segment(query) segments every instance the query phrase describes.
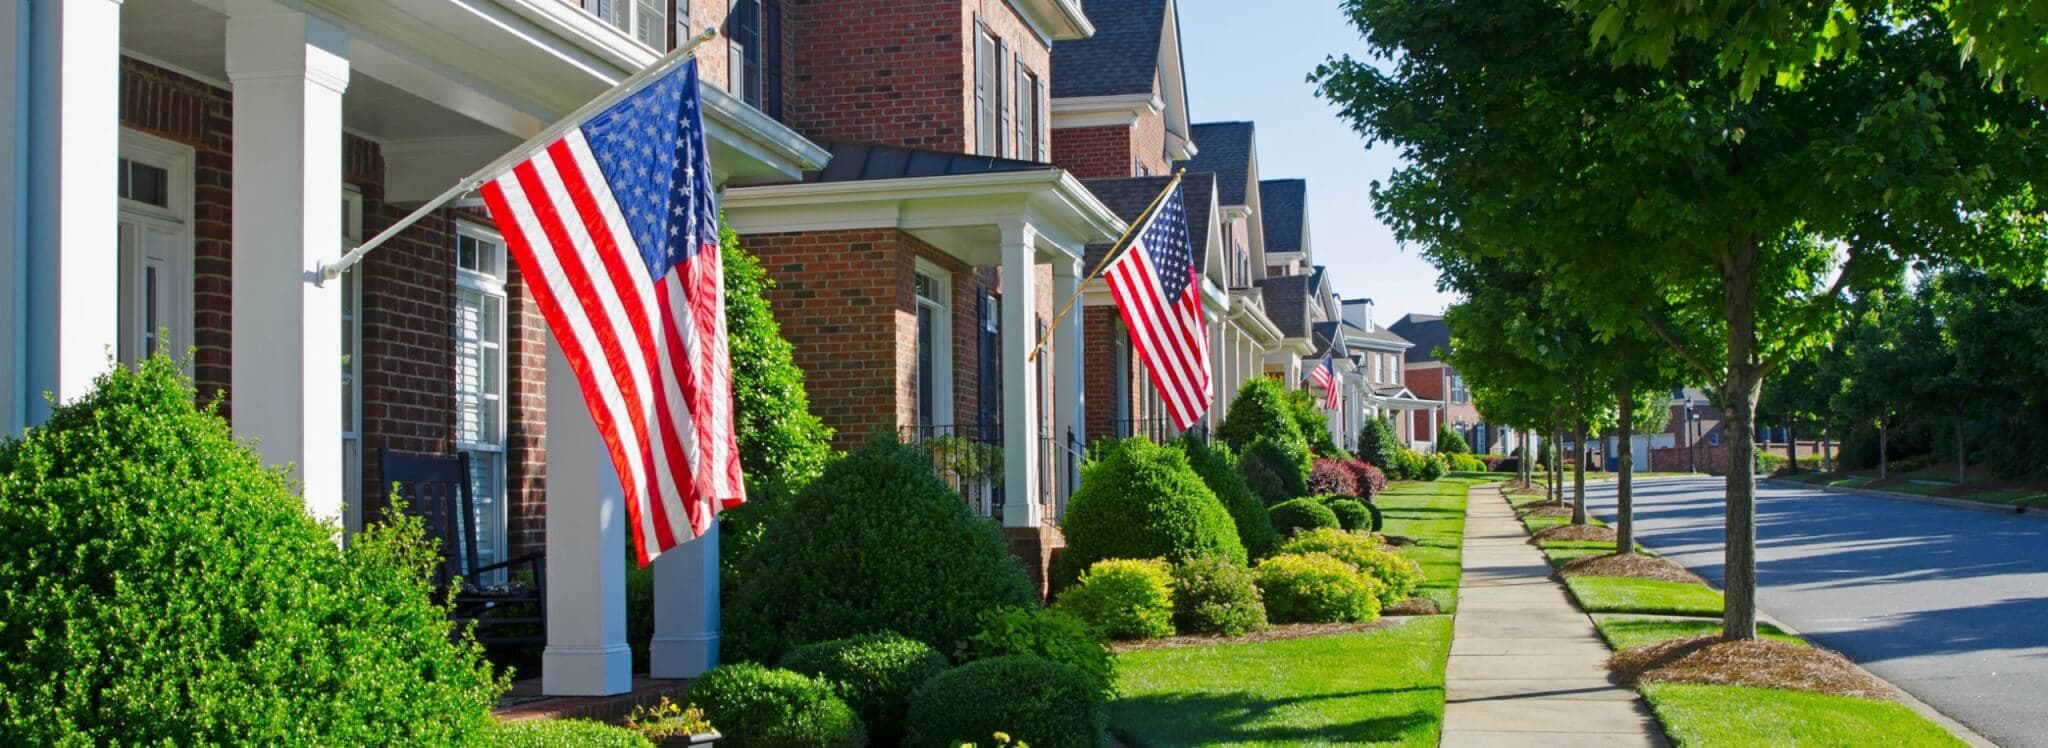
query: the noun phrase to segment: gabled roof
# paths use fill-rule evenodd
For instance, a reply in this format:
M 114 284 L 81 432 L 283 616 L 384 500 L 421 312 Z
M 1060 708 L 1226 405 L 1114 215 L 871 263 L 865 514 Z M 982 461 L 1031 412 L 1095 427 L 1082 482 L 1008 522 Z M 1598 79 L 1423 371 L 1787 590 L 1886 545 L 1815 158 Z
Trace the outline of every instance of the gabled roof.
M 1306 208 L 1305 198 L 1306 182 L 1301 179 L 1273 179 L 1260 181 L 1259 186 L 1263 213 L 1262 220 L 1266 252 L 1303 252 Z
M 1095 27 L 1095 34 L 1088 38 L 1054 43 L 1052 47 L 1052 70 L 1051 97 L 1056 98 L 1151 94 L 1157 77 L 1167 0 L 1084 0 L 1084 10 Z
M 1083 185 L 1114 213 L 1128 223 L 1134 223 L 1172 178 L 1165 176 L 1154 177 L 1112 178 L 1083 180 Z M 1191 172 L 1183 177 L 1181 185 L 1193 261 L 1198 269 L 1206 268 L 1208 228 L 1215 178 L 1213 174 Z M 1092 271 L 1113 246 L 1109 244 L 1090 244 L 1083 264 Z
M 1439 360 L 1435 350 L 1441 348 L 1448 352 L 1450 345 L 1450 331 L 1448 325 L 1440 315 L 1414 314 L 1410 313 L 1388 326 L 1390 330 L 1414 344 L 1406 353 L 1404 358 L 1407 363 L 1431 362 Z
M 1286 338 L 1307 338 L 1310 334 L 1309 317 L 1307 307 L 1311 277 L 1307 275 L 1292 275 L 1261 279 L 1256 282 L 1262 293 L 1262 301 L 1268 316 Z
M 1219 205 L 1249 205 L 1248 196 L 1255 135 L 1253 122 L 1223 122 L 1197 124 L 1192 126 L 1191 138 L 1199 148 L 1196 158 L 1176 164 L 1192 173 L 1201 171 L 1212 172 L 1216 175 Z
M 1315 350 L 1314 356 L 1318 359 L 1326 354 L 1336 358 L 1348 358 L 1348 350 L 1340 338 L 1341 322 L 1319 322 L 1312 325 L 1312 340 Z
M 1371 331 L 1364 330 L 1356 325 L 1346 322 L 1343 326 L 1344 331 L 1348 338 L 1379 344 L 1383 347 L 1391 347 L 1404 348 L 1415 344 L 1384 327 L 1379 327 Z
M 1054 169 L 1051 165 L 1029 161 L 923 150 L 892 146 L 846 143 L 822 143 L 832 155 L 824 170 L 805 174 L 804 181 L 810 183 L 835 182 L 960 175 L 965 174 Z

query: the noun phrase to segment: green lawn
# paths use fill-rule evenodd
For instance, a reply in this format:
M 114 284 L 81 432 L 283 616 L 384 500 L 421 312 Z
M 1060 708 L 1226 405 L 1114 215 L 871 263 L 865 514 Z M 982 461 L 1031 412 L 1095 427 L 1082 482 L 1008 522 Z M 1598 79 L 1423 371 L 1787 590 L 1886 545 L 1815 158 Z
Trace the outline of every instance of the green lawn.
M 1466 495 L 1471 485 L 1489 482 L 1485 480 L 1447 478 L 1434 482 L 1397 482 L 1375 499 L 1385 517 L 1383 532 L 1415 539 L 1417 544 L 1399 549 L 1422 566 L 1425 580 L 1417 595 L 1433 600 L 1445 614 L 1455 612 L 1461 567 L 1461 550 L 1465 519 Z
M 1688 619 L 1599 614 L 1593 616 L 1598 630 L 1609 646 L 1617 651 L 1682 638 L 1713 634 L 1718 635 L 1721 631 L 1721 620 L 1708 618 Z M 1785 633 L 1770 624 L 1758 623 L 1759 634 L 1765 638 L 1801 644 L 1806 644 L 1802 639 Z
M 1722 612 L 1721 593 L 1705 585 L 1636 578 L 1572 576 L 1566 578 L 1565 582 L 1582 609 L 1589 613 L 1628 613 L 1674 615 L 1720 616 Z
M 1766 688 L 1668 684 L 1647 684 L 1640 689 L 1676 747 L 1685 748 L 1692 746 L 1751 746 L 1774 748 L 1827 746 L 1961 746 L 1963 742 L 1901 704 Z
M 1444 702 L 1444 676 L 1452 630 L 1450 616 L 1414 617 L 1388 628 L 1359 633 L 1268 642 L 1136 651 L 1118 655 L 1120 697 L 1112 706 L 1112 731 L 1130 746 L 1295 746 L 1373 743 L 1410 746 L 1436 746 L 1440 734 Z

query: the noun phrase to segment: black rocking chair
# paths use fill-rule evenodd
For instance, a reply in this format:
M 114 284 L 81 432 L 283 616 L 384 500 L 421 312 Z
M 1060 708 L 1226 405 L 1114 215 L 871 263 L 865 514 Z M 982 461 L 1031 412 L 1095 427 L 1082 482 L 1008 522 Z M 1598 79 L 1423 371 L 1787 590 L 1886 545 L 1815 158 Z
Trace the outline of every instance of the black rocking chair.
M 474 622 L 475 638 L 487 648 L 515 647 L 545 644 L 545 598 L 544 554 L 534 553 L 480 566 L 469 455 L 460 453 L 453 457 L 399 454 L 380 447 L 378 454 L 382 482 L 395 487 L 407 514 L 421 518 L 428 537 L 439 546 L 441 560 L 432 571 L 432 581 L 439 595 L 454 587 L 452 615 L 459 621 Z M 510 578 L 503 584 L 488 585 L 482 581 L 487 574 L 503 571 Z M 521 569 L 530 571 L 530 581 L 511 573 Z

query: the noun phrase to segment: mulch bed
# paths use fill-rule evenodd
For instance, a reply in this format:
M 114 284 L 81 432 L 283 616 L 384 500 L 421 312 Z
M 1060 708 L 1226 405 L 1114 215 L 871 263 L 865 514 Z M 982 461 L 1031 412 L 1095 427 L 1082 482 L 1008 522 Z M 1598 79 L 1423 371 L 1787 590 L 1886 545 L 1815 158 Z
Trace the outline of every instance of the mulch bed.
M 1661 682 L 1764 687 L 1891 701 L 1894 694 L 1887 684 L 1862 671 L 1840 655 L 1821 648 L 1771 640 L 1728 642 L 1709 635 L 1674 640 L 1622 651 L 1609 658 L 1608 667 L 1623 682 L 1630 685 Z
M 1404 601 L 1382 608 L 1381 615 L 1389 617 L 1427 615 L 1438 615 L 1442 612 L 1435 601 L 1425 597 L 1412 597 Z
M 1609 577 L 1628 577 L 1697 584 L 1705 584 L 1705 580 L 1677 564 L 1666 559 L 1638 554 L 1606 554 L 1578 558 L 1566 563 L 1555 574 L 1560 578 L 1570 576 Z
M 1379 534 L 1379 537 L 1387 544 L 1394 547 L 1411 546 L 1416 545 L 1417 541 L 1406 536 L 1386 534 Z
M 1525 505 L 1518 515 L 1520 517 L 1570 517 L 1573 512 L 1571 507 L 1567 505 L 1549 502 L 1532 505 Z
M 1572 525 L 1568 524 L 1547 529 L 1537 533 L 1532 538 L 1532 542 L 1551 540 L 1558 541 L 1590 541 L 1614 543 L 1617 539 L 1616 532 L 1610 528 L 1588 525 Z
M 1118 653 L 1143 650 L 1226 644 L 1253 643 L 1362 632 L 1398 625 L 1399 621 L 1383 619 L 1363 623 L 1287 624 L 1275 625 L 1265 630 L 1237 637 L 1213 636 L 1176 636 L 1112 643 L 1111 650 Z

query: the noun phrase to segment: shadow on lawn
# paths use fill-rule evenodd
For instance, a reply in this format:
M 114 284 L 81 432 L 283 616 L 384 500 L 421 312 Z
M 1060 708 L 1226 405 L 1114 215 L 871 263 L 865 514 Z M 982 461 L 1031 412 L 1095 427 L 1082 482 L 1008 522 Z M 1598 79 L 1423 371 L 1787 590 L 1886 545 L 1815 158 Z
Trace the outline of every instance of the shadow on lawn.
M 1302 741 L 1315 743 L 1414 740 L 1435 731 L 1428 728 L 1440 722 L 1441 715 L 1419 710 L 1401 714 L 1319 725 L 1263 725 L 1258 723 L 1285 718 L 1274 711 L 1328 700 L 1399 694 L 1442 694 L 1440 687 L 1409 687 L 1365 690 L 1284 698 L 1263 698 L 1244 692 L 1163 695 L 1120 699 L 1112 705 L 1112 733 L 1131 746 L 1164 746 L 1275 741 Z M 1422 735 L 1408 735 L 1421 729 Z

